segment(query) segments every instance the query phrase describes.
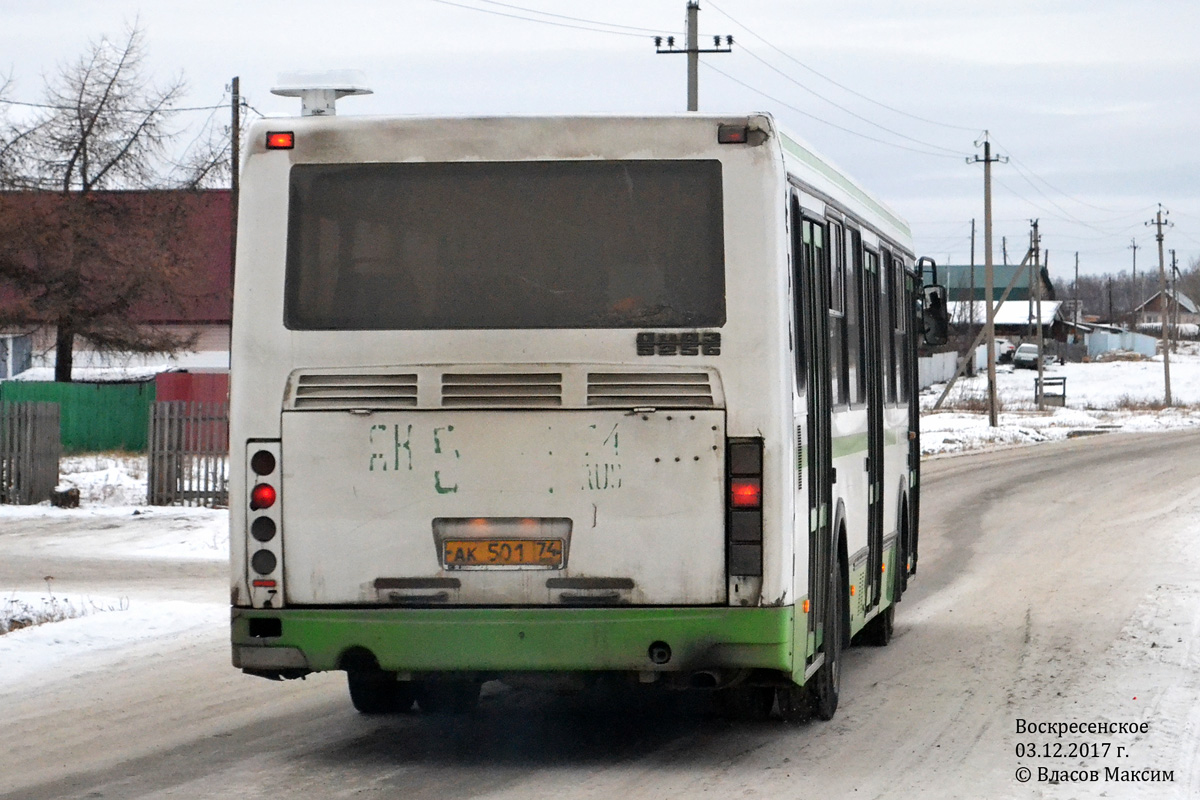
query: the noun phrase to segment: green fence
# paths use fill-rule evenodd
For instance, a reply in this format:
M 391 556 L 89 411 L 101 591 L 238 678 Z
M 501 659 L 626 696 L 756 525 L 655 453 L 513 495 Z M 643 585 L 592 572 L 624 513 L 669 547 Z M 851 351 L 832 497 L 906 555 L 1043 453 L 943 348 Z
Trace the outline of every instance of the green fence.
M 137 383 L 68 383 L 17 381 L 7 381 L 0 385 L 0 401 L 6 404 L 21 402 L 53 402 L 59 404 L 62 448 L 65 453 L 122 450 L 138 452 L 146 450 L 150 413 L 155 401 L 155 385 L 153 381 Z

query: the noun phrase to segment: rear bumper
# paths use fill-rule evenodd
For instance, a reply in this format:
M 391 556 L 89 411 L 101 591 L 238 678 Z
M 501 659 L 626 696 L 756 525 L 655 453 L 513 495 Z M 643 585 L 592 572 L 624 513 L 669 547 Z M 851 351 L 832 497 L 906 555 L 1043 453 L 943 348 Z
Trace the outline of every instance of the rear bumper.
M 715 668 L 759 668 L 792 672 L 795 608 L 790 606 L 773 608 L 689 608 L 563 609 L 559 608 L 495 609 L 232 609 L 233 665 L 258 670 L 277 668 L 319 671 L 339 669 L 342 654 L 351 648 L 366 648 L 387 671 L 570 671 L 617 670 L 676 672 Z M 652 643 L 664 642 L 670 647 L 671 659 L 662 665 L 652 662 L 648 652 Z M 267 624 L 250 620 L 279 620 Z

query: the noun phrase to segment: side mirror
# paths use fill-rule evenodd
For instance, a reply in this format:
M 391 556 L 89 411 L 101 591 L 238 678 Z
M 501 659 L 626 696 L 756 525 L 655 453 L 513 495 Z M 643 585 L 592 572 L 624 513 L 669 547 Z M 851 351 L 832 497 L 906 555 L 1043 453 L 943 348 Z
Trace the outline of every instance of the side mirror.
M 925 345 L 930 346 L 938 346 L 943 345 L 949 340 L 949 319 L 946 298 L 946 290 L 944 286 L 934 285 L 922 287 L 921 331 Z

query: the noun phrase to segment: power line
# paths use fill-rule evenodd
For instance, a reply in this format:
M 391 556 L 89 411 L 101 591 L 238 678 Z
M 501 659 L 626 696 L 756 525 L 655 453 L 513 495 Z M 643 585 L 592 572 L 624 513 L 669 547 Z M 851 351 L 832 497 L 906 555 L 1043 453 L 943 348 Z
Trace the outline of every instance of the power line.
M 145 113 L 169 111 L 176 112 L 212 110 L 225 108 L 224 104 L 203 106 L 185 107 L 174 108 L 170 107 L 147 109 L 132 108 L 119 110 L 124 113 Z M 78 110 L 80 106 L 74 106 L 27 102 L 0 98 L 0 103 L 10 105 L 56 110 L 64 110 L 73 111 Z
M 1051 198 L 1034 183 L 1023 170 L 1017 167 L 1017 173 L 1024 180 L 1052 205 L 1061 212 L 1070 220 L 1090 228 L 1099 232 L 1103 232 L 1099 228 L 1095 228 L 1092 224 L 1080 219 L 1069 212 Z M 1029 203 L 1028 198 L 1023 198 Z M 1005 187 L 1012 191 L 1011 187 Z
M 583 23 L 594 24 L 644 33 L 653 35 L 662 33 L 661 30 L 604 22 L 531 9 L 495 0 L 478 0 L 476 1 L 520 11 Z
M 428 0 L 440 4 L 497 16 L 515 19 L 553 26 L 629 37 L 644 38 L 644 34 L 594 27 L 590 26 L 594 25 L 617 27 L 600 21 L 582 20 L 590 24 L 587 26 L 530 17 L 482 8 L 448 0 Z M 546 13 L 533 11 L 528 9 L 521 9 L 537 13 Z
M 709 69 L 781 106 L 789 109 L 803 116 L 851 135 L 891 147 L 935 157 L 956 160 L 962 156 L 953 155 L 914 148 L 881 139 L 861 133 L 821 118 L 777 98 L 739 79 L 708 63 L 701 65 Z
M 811 94 L 855 118 L 870 125 L 893 135 L 923 146 L 943 151 L 956 157 L 961 155 L 958 151 L 912 137 L 875 122 L 847 108 L 824 96 L 774 66 L 743 45 L 740 49 L 770 69 Z
M 715 3 L 709 0 L 709 5 L 752 36 L 780 54 L 806 70 L 839 88 L 857 97 L 887 110 L 913 119 L 921 122 L 951 129 L 977 133 L 979 129 L 942 122 L 915 115 L 876 100 L 849 87 L 833 79 L 801 61 L 770 42 L 727 13 Z
M 1072 215 L 1043 193 L 1039 191 L 1051 204 L 1066 216 L 1060 216 L 1017 191 L 1011 186 L 998 179 L 996 181 L 1013 195 L 1041 212 L 1049 218 L 1081 225 L 1101 234 L 1109 234 L 1110 232 L 1078 218 Z
M 1123 213 L 1116 209 L 1111 209 L 1094 205 L 1081 200 L 1056 187 L 1035 173 L 1032 169 L 1014 157 L 1009 157 L 1019 175 L 1045 198 L 1069 216 L 1073 216 L 1068 212 L 1060 207 L 1031 180 L 1035 178 L 1065 198 L 1081 205 L 1119 215 L 1110 221 L 1114 222 L 1134 216 L 1139 216 L 1143 213 L 1144 209 Z

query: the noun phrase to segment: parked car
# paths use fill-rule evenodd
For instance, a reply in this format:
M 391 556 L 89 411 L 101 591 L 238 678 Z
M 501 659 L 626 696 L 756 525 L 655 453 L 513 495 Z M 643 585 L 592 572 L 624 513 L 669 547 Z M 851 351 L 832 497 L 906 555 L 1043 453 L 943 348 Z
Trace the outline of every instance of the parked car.
M 1036 369 L 1038 365 L 1038 347 L 1036 343 L 1023 343 L 1017 347 L 1012 356 L 1012 361 L 1014 368 L 1025 368 Z
M 1011 362 L 1013 354 L 1015 350 L 1015 345 L 1007 339 L 1003 338 L 994 338 L 997 363 L 1006 363 Z

